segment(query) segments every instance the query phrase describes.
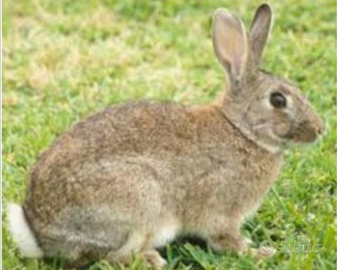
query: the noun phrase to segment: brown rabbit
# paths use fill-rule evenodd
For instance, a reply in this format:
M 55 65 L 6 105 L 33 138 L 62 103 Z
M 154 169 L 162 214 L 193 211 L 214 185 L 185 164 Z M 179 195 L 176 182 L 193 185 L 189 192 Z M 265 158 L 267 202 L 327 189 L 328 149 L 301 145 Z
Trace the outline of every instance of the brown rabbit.
M 195 234 L 203 238 L 217 251 L 230 250 L 240 253 L 247 252 L 249 240 L 240 235 L 240 228 L 246 216 L 255 211 L 276 177 L 282 162 L 282 153 L 286 146 L 296 143 L 315 141 L 323 130 L 323 122 L 302 95 L 295 85 L 281 78 L 260 70 L 259 65 L 269 33 L 271 21 L 271 9 L 266 3 L 257 9 L 248 35 L 241 20 L 225 9 L 219 9 L 214 13 L 213 32 L 213 42 L 216 55 L 226 72 L 229 88 L 221 102 L 210 105 L 183 106 L 175 103 L 156 103 L 144 101 L 131 104 L 113 106 L 77 124 L 57 140 L 41 157 L 32 172 L 26 199 L 23 206 L 10 205 L 8 215 L 13 238 L 24 256 L 33 257 L 63 256 L 74 262 L 83 262 L 87 259 L 105 259 L 111 262 L 129 263 L 135 253 L 152 266 L 161 267 L 166 263 L 156 250 L 180 234 Z

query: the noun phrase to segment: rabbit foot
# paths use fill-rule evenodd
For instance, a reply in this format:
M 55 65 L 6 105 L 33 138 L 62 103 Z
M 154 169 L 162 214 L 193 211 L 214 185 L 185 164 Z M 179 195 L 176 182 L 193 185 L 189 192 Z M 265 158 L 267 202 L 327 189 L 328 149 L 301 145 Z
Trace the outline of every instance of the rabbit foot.
M 161 257 L 158 251 L 154 250 L 147 250 L 142 253 L 143 257 L 145 261 L 150 267 L 154 267 L 156 269 L 160 269 L 164 268 L 167 264 L 166 260 Z
M 248 253 L 254 257 L 261 259 L 272 257 L 276 252 L 276 250 L 272 247 L 259 247 L 258 249 L 254 248 L 250 248 L 248 252 L 250 252 Z
M 65 266 L 64 265 L 63 270 L 72 270 L 81 269 L 85 269 L 94 262 L 94 260 L 90 258 L 85 257 L 81 257 L 76 260 L 71 262 Z
M 249 250 L 249 246 L 252 242 L 251 240 L 242 236 L 238 234 L 234 234 L 234 235 L 226 233 L 222 233 L 224 234 L 221 234 L 216 237 L 212 237 L 209 242 L 212 248 L 216 251 L 221 252 L 225 250 L 233 251 L 234 252 L 238 254 L 242 254 L 248 251 Z
M 112 258 L 111 260 L 107 259 L 111 262 L 116 263 L 123 268 L 124 267 L 130 266 L 135 258 L 135 256 L 140 258 L 146 265 L 147 267 L 156 269 L 160 269 L 164 268 L 167 264 L 166 260 L 161 257 L 158 251 L 157 251 L 153 249 L 149 249 L 149 250 L 140 251 L 140 252 L 132 254 L 132 253 L 121 256 L 117 259 Z

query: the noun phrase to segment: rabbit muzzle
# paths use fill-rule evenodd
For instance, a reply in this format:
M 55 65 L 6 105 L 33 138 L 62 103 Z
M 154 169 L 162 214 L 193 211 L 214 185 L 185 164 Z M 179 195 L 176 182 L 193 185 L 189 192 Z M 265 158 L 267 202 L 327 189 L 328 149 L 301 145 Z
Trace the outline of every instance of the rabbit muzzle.
M 325 129 L 325 126 L 323 120 L 322 120 L 315 114 L 313 114 L 311 118 L 312 119 L 306 119 L 299 121 L 295 121 L 289 124 L 289 128 L 284 127 L 284 130 L 289 130 L 283 134 L 279 134 L 281 138 L 296 143 L 312 143 L 318 140 L 323 133 Z M 278 131 L 276 132 L 278 135 Z M 278 126 L 277 129 L 278 130 Z

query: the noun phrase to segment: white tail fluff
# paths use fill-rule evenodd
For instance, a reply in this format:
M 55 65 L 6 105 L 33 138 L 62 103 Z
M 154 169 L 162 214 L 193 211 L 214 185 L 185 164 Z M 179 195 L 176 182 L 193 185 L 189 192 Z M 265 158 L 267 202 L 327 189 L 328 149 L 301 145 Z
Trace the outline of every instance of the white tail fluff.
M 43 251 L 40 249 L 24 215 L 22 207 L 16 204 L 9 204 L 7 207 L 7 212 L 9 227 L 9 229 L 12 235 L 13 239 L 15 243 L 18 247 L 21 253 L 25 257 L 38 258 L 43 256 Z

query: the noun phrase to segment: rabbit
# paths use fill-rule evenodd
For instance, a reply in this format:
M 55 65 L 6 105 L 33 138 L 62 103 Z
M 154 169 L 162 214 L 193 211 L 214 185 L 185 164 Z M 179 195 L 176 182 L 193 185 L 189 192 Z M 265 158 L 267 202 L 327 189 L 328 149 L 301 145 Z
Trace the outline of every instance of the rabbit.
M 270 30 L 272 11 L 269 5 L 263 4 L 256 10 L 250 30 L 247 32 L 243 23 L 237 16 L 222 7 L 214 12 L 212 29 L 213 45 L 216 56 L 225 71 L 227 88 L 222 99 L 212 104 L 184 106 L 176 103 L 144 101 L 114 105 L 87 118 L 59 137 L 51 147 L 43 153 L 31 173 L 24 205 L 10 204 L 8 208 L 9 227 L 15 243 L 25 257 L 64 257 L 76 266 L 89 261 L 104 259 L 110 263 L 129 265 L 137 255 L 149 266 L 157 268 L 165 267 L 166 263 L 157 250 L 181 235 L 195 235 L 201 237 L 217 252 L 228 251 L 243 254 L 250 252 L 258 254 L 250 244 L 250 240 L 241 235 L 240 228 L 247 217 L 255 212 L 279 173 L 285 149 L 293 145 L 316 142 L 324 130 L 324 122 L 295 85 L 287 80 L 264 71 L 259 68 L 264 48 L 267 42 Z

